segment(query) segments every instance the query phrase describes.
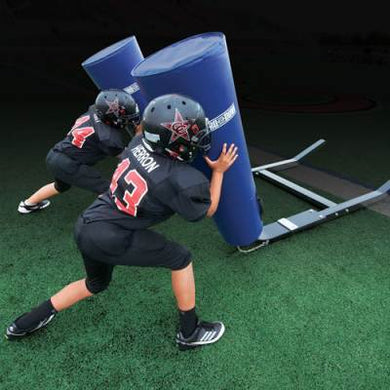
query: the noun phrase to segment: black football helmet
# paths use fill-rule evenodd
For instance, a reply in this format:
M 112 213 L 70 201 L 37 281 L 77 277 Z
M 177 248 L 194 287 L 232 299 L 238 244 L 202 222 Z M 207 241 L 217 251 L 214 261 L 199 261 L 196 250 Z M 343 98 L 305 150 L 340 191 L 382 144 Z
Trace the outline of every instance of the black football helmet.
M 203 109 L 199 103 L 186 96 L 175 94 L 165 94 L 154 99 L 146 106 L 141 123 L 144 140 L 151 148 L 154 152 L 163 154 L 177 160 L 187 162 L 193 160 L 199 151 L 204 154 L 211 148 L 211 136 L 206 116 Z
M 132 132 L 139 123 L 140 119 L 139 108 L 132 96 L 123 90 L 119 89 L 108 89 L 106 90 L 102 90 L 97 96 L 95 102 L 96 111 L 99 118 L 102 122 L 113 127 L 122 129 L 129 126 Z

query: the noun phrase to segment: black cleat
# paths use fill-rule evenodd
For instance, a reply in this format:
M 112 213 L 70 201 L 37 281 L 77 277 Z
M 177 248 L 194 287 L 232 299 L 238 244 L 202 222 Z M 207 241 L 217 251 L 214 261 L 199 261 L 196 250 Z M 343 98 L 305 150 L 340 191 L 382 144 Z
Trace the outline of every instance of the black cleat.
M 50 201 L 48 200 L 44 200 L 41 202 L 37 203 L 33 205 L 27 205 L 24 200 L 20 202 L 18 208 L 18 212 L 23 214 L 27 214 L 33 212 L 41 210 L 49 206 L 50 205 Z
M 27 336 L 34 332 L 47 326 L 49 322 L 51 322 L 54 318 L 56 314 L 56 312 L 52 312 L 49 316 L 40 321 L 36 324 L 29 328 L 22 328 L 17 325 L 17 321 L 26 314 L 28 313 L 26 313 L 17 318 L 6 330 L 5 336 L 8 340 L 12 340 L 19 339 L 23 337 Z
M 214 343 L 218 341 L 222 336 L 225 330 L 224 324 L 221 322 L 199 322 L 193 333 L 186 339 L 180 331 L 176 337 L 176 342 L 178 345 L 180 350 L 185 350 Z

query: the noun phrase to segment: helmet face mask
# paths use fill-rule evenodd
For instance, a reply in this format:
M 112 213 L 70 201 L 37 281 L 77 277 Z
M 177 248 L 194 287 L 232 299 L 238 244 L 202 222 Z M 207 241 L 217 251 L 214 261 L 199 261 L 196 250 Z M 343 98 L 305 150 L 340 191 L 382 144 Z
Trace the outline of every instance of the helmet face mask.
M 186 96 L 175 94 L 168 94 L 159 97 L 151 101 L 145 109 L 142 121 L 143 136 L 145 140 L 154 152 L 162 154 L 174 159 L 181 161 L 189 162 L 193 160 L 199 152 L 204 154 L 211 148 L 211 137 L 208 124 L 208 121 L 200 104 Z
M 96 112 L 100 120 L 104 123 L 110 126 L 121 129 L 128 127 L 133 131 L 140 121 L 139 108 L 132 96 L 123 90 L 119 89 L 107 89 L 109 90 L 104 90 L 99 93 L 95 101 Z
M 129 113 L 129 110 L 123 109 L 122 109 L 119 117 L 112 118 L 112 123 L 114 127 L 122 128 L 129 127 L 133 130 L 137 127 L 140 122 L 140 118 L 138 106 L 137 104 L 136 110 L 137 111 L 133 113 Z
M 191 162 L 195 159 L 198 153 L 205 155 L 211 147 L 211 136 L 208 125 L 208 120 L 209 119 L 205 118 L 205 127 L 200 130 L 198 126 L 195 122 L 190 126 L 190 130 L 193 134 L 190 139 L 189 145 L 185 145 L 185 148 L 180 147 L 183 145 L 179 145 L 180 154 L 183 160 Z
M 195 135 L 192 138 L 192 143 L 203 153 L 201 154 L 205 154 L 210 150 L 211 146 L 211 135 L 208 123 L 208 119 L 206 116 L 205 121 L 205 127 L 197 131 Z

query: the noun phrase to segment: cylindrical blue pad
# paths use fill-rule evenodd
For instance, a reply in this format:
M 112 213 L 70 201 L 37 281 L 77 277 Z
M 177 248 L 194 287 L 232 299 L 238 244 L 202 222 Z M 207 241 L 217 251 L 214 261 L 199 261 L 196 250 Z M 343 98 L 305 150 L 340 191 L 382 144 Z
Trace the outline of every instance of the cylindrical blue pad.
M 213 160 L 218 158 L 222 150 L 223 143 L 238 145 L 239 156 L 234 165 L 225 173 L 221 198 L 217 212 L 214 217 L 217 227 L 226 242 L 232 245 L 248 245 L 254 242 L 260 236 L 262 229 L 262 224 L 259 205 L 240 114 L 227 47 L 225 35 L 219 32 L 211 32 L 193 36 L 182 40 L 160 50 L 146 58 L 133 68 L 132 74 L 145 97 L 149 101 L 158 96 L 168 93 L 178 93 L 186 95 L 196 100 L 204 107 L 206 114 L 210 120 L 210 125 L 212 132 L 212 147 L 208 155 Z M 193 164 L 210 178 L 212 173 L 202 157 L 198 157 Z
M 138 85 L 131 74 L 133 67 L 144 59 L 144 58 L 135 36 L 134 35 L 117 42 L 98 52 L 82 62 L 82 66 L 99 90 L 114 88 L 124 89 L 131 94 L 136 101 L 142 114 L 144 107 L 145 109 L 146 102 L 139 89 Z

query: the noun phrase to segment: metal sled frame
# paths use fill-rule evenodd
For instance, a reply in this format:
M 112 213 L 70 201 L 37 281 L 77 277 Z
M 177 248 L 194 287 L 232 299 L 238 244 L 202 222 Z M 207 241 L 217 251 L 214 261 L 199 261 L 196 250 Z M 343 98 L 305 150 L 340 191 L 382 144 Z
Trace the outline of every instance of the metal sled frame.
M 382 199 L 390 193 L 390 179 L 376 190 L 341 203 L 336 203 L 318 194 L 274 173 L 274 172 L 297 166 L 302 159 L 310 153 L 325 143 L 325 139 L 320 139 L 292 158 L 252 168 L 252 171 L 255 176 L 259 176 L 272 183 L 282 188 L 315 206 L 319 210 L 309 209 L 300 213 L 284 218 L 279 219 L 275 222 L 265 225 L 259 238 L 253 243 L 247 246 L 236 246 L 240 252 L 247 253 L 253 251 L 296 233 L 350 213 Z

